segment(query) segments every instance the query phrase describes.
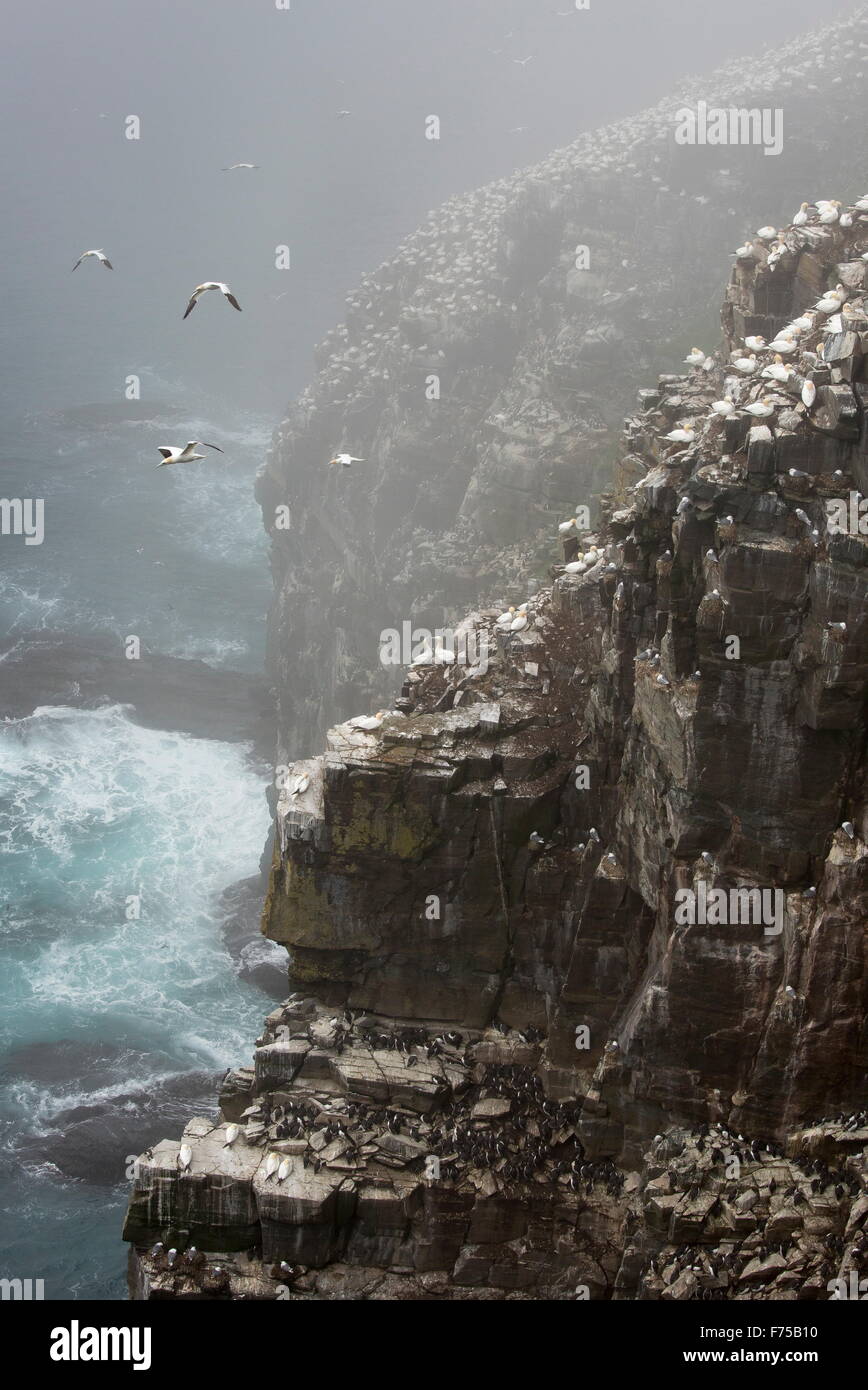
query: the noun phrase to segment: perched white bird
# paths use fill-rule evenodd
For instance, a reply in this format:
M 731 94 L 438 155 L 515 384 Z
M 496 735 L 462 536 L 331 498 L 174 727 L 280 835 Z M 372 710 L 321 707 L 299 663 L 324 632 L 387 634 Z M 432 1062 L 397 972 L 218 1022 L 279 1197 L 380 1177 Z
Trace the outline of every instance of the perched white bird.
M 757 418 L 765 418 L 774 413 L 774 405 L 768 397 L 764 397 L 759 400 L 752 403 L 745 408 L 747 413 Z
M 844 832 L 851 840 L 855 838 L 855 827 L 853 823 L 849 821 L 842 822 L 841 828 Z
M 819 221 L 821 225 L 829 225 L 833 224 L 839 220 L 841 204 L 838 200 L 832 200 L 832 202 L 824 206 L 820 212 Z
M 328 461 L 330 465 L 340 465 L 344 467 L 351 467 L 354 462 L 360 462 L 366 460 L 351 455 L 342 451 Z
M 713 414 L 722 417 L 727 417 L 733 415 L 736 408 L 734 402 L 728 395 L 720 400 L 712 402 L 710 409 Z
M 821 298 L 815 306 L 815 310 L 826 313 L 833 312 L 837 312 L 841 307 L 847 296 L 847 292 L 842 284 L 838 283 L 834 289 L 826 289 Z M 832 304 L 832 308 L 820 308 L 822 306 Z
M 513 620 L 515 613 L 515 609 L 512 605 L 508 610 L 501 614 L 496 621 L 496 626 L 500 628 L 508 628 Z
M 589 566 L 582 560 L 567 563 L 564 567 L 565 573 L 578 574 L 583 574 Z
M 706 359 L 706 353 L 700 348 L 696 347 L 692 347 L 684 360 L 685 364 L 695 366 L 702 365 Z
M 577 518 L 575 517 L 568 521 L 560 524 L 559 523 L 558 530 L 560 534 L 566 534 L 577 526 Z
M 777 235 L 777 230 L 774 226 L 767 225 L 757 230 L 756 235 L 763 240 L 769 240 L 774 239 Z
M 665 438 L 671 441 L 689 443 L 693 441 L 695 437 L 695 430 L 691 427 L 682 425 L 666 434 Z
M 799 210 L 792 219 L 792 225 L 797 226 L 803 226 L 808 220 L 808 203 L 804 202 L 801 205 Z
M 267 1156 L 266 1164 L 265 1181 L 268 1181 L 277 1171 L 281 1162 L 280 1155 L 271 1151 Z
M 734 359 L 732 365 L 740 372 L 745 375 L 749 375 L 756 371 L 759 365 L 755 353 L 751 353 L 748 357 L 739 356 Z
M 778 353 L 774 362 L 763 369 L 761 374 L 763 378 L 767 378 L 783 382 L 787 382 L 792 373 L 792 368 L 783 363 L 781 356 Z
M 95 258 L 108 269 L 112 270 L 114 268 L 103 251 L 99 249 L 91 249 L 82 254 L 72 268 L 73 272 L 86 258 Z
M 240 1131 L 238 1124 L 231 1124 L 227 1126 L 225 1139 L 223 1147 L 230 1147 L 236 1140 Z
M 529 618 L 527 612 L 519 612 L 513 620 L 510 626 L 510 631 L 514 632 L 522 630 L 528 626 Z
M 196 287 L 187 305 L 183 318 L 186 319 L 196 306 L 200 296 L 209 291 L 218 290 L 236 310 L 241 311 L 241 307 L 228 285 L 223 282 L 204 282 Z
M 202 459 L 207 456 L 195 452 L 198 447 L 206 447 L 221 452 L 225 452 L 217 446 L 201 441 L 188 441 L 183 448 L 168 446 L 158 446 L 158 451 L 163 455 L 161 463 L 157 465 L 158 468 L 165 466 Z
M 855 202 L 854 206 L 857 211 L 863 211 L 868 212 L 868 195 L 865 195 Z
M 790 330 L 784 330 L 769 346 L 769 350 L 779 354 L 787 354 L 796 352 L 798 349 L 798 343 L 796 334 Z
M 182 1171 L 186 1171 L 190 1167 L 192 1160 L 192 1148 L 187 1144 L 182 1144 L 179 1151 L 178 1158 L 178 1166 Z
M 290 1174 L 292 1170 L 292 1163 L 290 1157 L 285 1157 L 281 1162 L 277 1174 L 278 1183 L 282 1183 Z
M 766 346 L 766 339 L 761 335 L 750 335 L 744 339 L 745 346 L 750 350 L 757 352 L 763 350 Z
M 303 795 L 308 789 L 311 783 L 311 776 L 307 773 L 303 773 L 296 777 L 289 789 L 289 795 L 293 798 Z
M 380 727 L 385 716 L 385 711 L 379 711 L 376 715 L 358 716 L 348 721 L 348 726 L 354 729 L 365 731 L 372 731 Z

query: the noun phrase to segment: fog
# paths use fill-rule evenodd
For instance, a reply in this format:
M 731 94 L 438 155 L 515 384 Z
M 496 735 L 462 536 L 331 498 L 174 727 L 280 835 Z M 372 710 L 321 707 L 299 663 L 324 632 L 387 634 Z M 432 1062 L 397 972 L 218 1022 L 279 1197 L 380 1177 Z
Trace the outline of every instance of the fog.
M 809 1 L 683 5 L 683 0 L 594 0 L 588 12 L 571 12 L 571 0 L 298 0 L 287 13 L 265 0 L 157 0 L 146 5 L 100 0 L 72 6 L 52 0 L 37 6 L 7 6 L 1 68 L 4 141 L 0 169 L 4 190 L 2 358 L 5 387 L 17 394 L 44 372 L 44 389 L 66 402 L 116 399 L 126 374 L 146 365 L 244 406 L 279 410 L 308 379 L 313 343 L 339 317 L 344 294 L 445 198 L 529 163 L 588 129 L 644 107 L 685 76 L 796 34 L 821 18 Z M 230 323 L 203 312 L 181 324 L 191 287 L 209 277 L 230 281 L 245 312 Z M 69 270 L 82 249 L 104 247 L 118 270 L 110 283 L 91 283 L 92 264 L 70 279 Z M 424 140 L 424 117 L 434 112 L 443 122 L 440 142 Z M 274 247 L 291 247 L 292 270 L 276 270 Z M 125 117 L 141 118 L 141 139 L 125 139 Z M 220 172 L 239 160 L 262 165 L 258 171 Z M 834 1 L 823 6 L 823 20 L 849 8 Z

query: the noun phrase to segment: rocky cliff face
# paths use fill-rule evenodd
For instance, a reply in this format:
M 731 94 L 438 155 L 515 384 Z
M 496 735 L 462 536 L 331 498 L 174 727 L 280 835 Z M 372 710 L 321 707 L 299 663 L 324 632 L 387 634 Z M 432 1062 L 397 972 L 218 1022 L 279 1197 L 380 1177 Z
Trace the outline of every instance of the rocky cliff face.
M 516 352 L 497 389 L 520 415 L 520 394 L 559 421 L 485 430 L 497 373 L 479 367 L 478 415 L 467 415 L 463 485 L 449 492 L 455 525 L 429 570 L 433 609 L 397 610 L 392 622 L 460 602 L 462 536 L 492 577 L 527 577 L 540 528 L 562 552 L 545 588 L 516 589 L 513 609 L 483 602 L 416 658 L 390 711 L 334 723 L 322 754 L 295 761 L 281 792 L 264 932 L 289 948 L 292 996 L 269 1016 L 252 1066 L 228 1075 L 218 1121 L 203 1117 L 141 1159 L 127 1220 L 135 1296 L 258 1298 L 825 1298 L 867 1258 L 868 862 L 866 535 L 858 508 L 868 484 L 868 197 L 862 204 L 812 203 L 791 225 L 748 238 L 736 256 L 723 310 L 723 349 L 641 390 L 592 532 L 567 524 L 543 478 L 581 476 L 578 416 L 553 405 L 555 289 L 547 328 L 539 278 L 516 313 L 536 344 Z M 389 377 L 369 436 L 338 437 L 329 408 L 309 395 L 294 424 L 296 528 L 275 548 L 279 588 L 271 635 L 278 676 L 288 612 L 301 613 L 324 706 L 375 686 L 355 641 L 387 622 L 359 614 L 395 557 L 381 444 L 409 469 L 423 461 L 420 407 Z M 848 106 L 833 77 L 809 83 L 830 38 L 789 53 L 774 82 L 826 88 Z M 316 468 L 341 443 L 377 459 L 366 482 Z M 522 501 L 499 549 L 485 547 L 485 520 L 512 489 Z M 641 360 L 641 319 L 613 356 L 620 382 Z M 839 26 L 835 51 L 857 62 L 864 27 Z M 280 497 L 281 463 L 274 458 L 261 486 L 264 505 Z M 312 729 L 322 711 L 309 699 L 294 727 Z M 417 546 L 413 551 L 402 585 L 421 584 Z M 616 222 L 623 179 L 622 168 L 607 196 Z M 462 373 L 468 386 L 481 339 L 473 337 Z M 282 746 L 294 739 L 287 684 Z M 411 302 L 411 288 L 396 281 L 395 304 Z M 599 283 L 594 313 L 611 316 Z M 436 419 L 458 427 L 457 403 Z
M 182 1146 L 166 1141 L 142 1162 L 128 1217 L 127 1238 L 164 1245 L 133 1261 L 139 1297 L 436 1298 L 826 1298 L 868 1255 L 865 1100 L 868 886 L 865 719 L 868 549 L 858 507 L 868 480 L 868 197 L 864 208 L 820 203 L 798 224 L 744 243 L 726 295 L 724 352 L 642 391 L 615 486 L 594 536 L 567 528 L 552 586 L 511 611 L 477 610 L 456 634 L 455 651 L 429 651 L 409 671 L 396 710 L 333 727 L 325 754 L 296 764 L 278 802 L 275 854 L 264 928 L 290 949 L 295 994 L 267 1020 L 253 1067 L 229 1075 L 221 1099 L 223 1122 L 192 1121 Z M 167 1256 L 165 1238 L 222 1253 Z
M 594 501 L 611 476 L 625 404 L 650 373 L 675 367 L 690 342 L 713 341 L 722 266 L 748 230 L 793 212 L 810 190 L 846 189 L 860 177 L 868 28 L 861 13 L 781 48 L 691 81 L 649 111 L 581 138 L 538 165 L 445 204 L 347 299 L 347 319 L 318 349 L 316 379 L 280 426 L 258 489 L 265 522 L 272 536 L 275 597 L 270 624 L 270 666 L 278 701 L 282 761 L 319 748 L 329 724 L 385 701 L 395 682 L 378 662 L 380 632 L 407 620 L 430 629 L 452 625 L 477 604 L 523 590 L 529 576 L 543 577 L 551 558 L 552 518 Z M 676 114 L 703 101 L 710 107 L 782 111 L 783 152 L 768 157 L 759 144 L 717 146 L 676 144 Z M 327 464 L 339 448 L 365 459 L 347 470 Z M 277 527 L 275 508 L 291 507 L 290 530 Z
M 589 1028 L 588 1074 L 604 1061 L 602 1148 L 615 1153 L 672 1119 L 689 1120 L 726 1093 L 730 1122 L 772 1134 L 830 1106 L 859 1105 L 865 1085 L 865 818 L 866 539 L 857 526 L 838 535 L 832 518 L 868 485 L 863 354 L 868 345 L 864 299 L 868 209 L 843 215 L 852 226 L 811 222 L 744 245 L 724 305 L 727 352 L 641 393 L 642 412 L 628 421 L 618 497 L 604 508 L 603 539 L 563 542 L 571 559 L 512 632 L 493 609 L 473 614 L 468 650 L 488 656 L 471 667 L 442 657 L 411 668 L 396 710 L 383 718 L 352 720 L 330 731 L 327 754 L 295 766 L 303 782 L 282 791 L 266 932 L 290 948 L 293 980 L 329 1003 L 410 1020 L 437 1019 L 480 1028 L 492 1020 L 544 1029 L 554 1084 L 574 1082 L 576 1028 Z M 680 923 L 678 890 L 701 896 L 720 888 L 764 892 L 769 920 L 727 926 Z M 743 346 L 763 330 L 775 352 Z

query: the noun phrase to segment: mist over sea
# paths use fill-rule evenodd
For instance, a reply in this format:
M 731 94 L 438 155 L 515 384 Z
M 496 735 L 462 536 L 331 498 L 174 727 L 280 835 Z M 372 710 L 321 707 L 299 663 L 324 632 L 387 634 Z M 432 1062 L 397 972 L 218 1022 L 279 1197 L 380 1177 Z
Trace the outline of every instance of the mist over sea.
M 25 651 L 38 635 L 115 641 L 138 635 L 145 650 L 254 674 L 262 670 L 271 576 L 252 484 L 275 423 L 311 373 L 313 345 L 342 315 L 343 296 L 442 200 L 536 160 L 580 133 L 654 102 L 679 80 L 816 22 L 816 7 L 805 0 L 756 7 L 745 0 L 690 10 L 681 1 L 593 0 L 589 12 L 569 14 L 571 0 L 294 0 L 290 12 L 237 0 L 88 0 L 76 5 L 7 6 L 0 66 L 3 314 L 0 318 L 0 496 L 45 499 L 45 541 L 0 536 L 0 645 Z M 268 829 L 267 768 L 248 746 L 138 725 L 126 706 L 73 709 L 74 678 L 58 666 L 56 701 L 7 717 L 0 662 L 0 941 L 0 1276 L 45 1279 L 47 1299 L 125 1299 L 125 1250 L 120 1240 L 129 1164 L 143 1135 L 175 1134 L 191 1115 L 213 1112 L 220 1074 L 248 1058 L 270 995 L 239 975 L 221 934 L 220 892 L 256 872 Z M 223 449 L 197 464 L 157 470 L 157 447 L 202 437 Z M 230 282 L 244 309 L 238 315 L 213 294 L 182 322 L 191 288 L 210 277 Z M 91 262 L 69 271 L 88 247 L 105 248 L 115 271 Z M 424 118 L 435 112 L 443 124 L 439 143 L 424 140 Z M 275 268 L 275 247 L 290 245 L 292 269 Z M 141 118 L 141 139 L 124 138 L 128 115 Z M 139 379 L 139 399 L 127 400 L 129 377 Z M 221 172 L 239 160 L 261 168 Z M 824 19 L 849 7 L 828 3 Z

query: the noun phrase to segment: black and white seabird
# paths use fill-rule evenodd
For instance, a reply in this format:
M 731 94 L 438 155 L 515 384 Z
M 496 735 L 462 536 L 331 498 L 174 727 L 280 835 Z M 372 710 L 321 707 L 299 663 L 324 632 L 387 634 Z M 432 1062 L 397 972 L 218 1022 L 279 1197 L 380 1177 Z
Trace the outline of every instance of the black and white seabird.
M 186 319 L 195 307 L 200 296 L 209 291 L 219 290 L 232 306 L 240 312 L 241 307 L 228 285 L 223 282 L 204 282 L 196 287 L 187 305 L 183 318 Z
M 205 458 L 206 456 L 195 452 L 198 447 L 205 447 L 221 452 L 225 452 L 217 446 L 203 441 L 188 441 L 183 448 L 171 446 L 158 446 L 158 451 L 162 456 L 162 462 L 156 466 L 161 467 Z

